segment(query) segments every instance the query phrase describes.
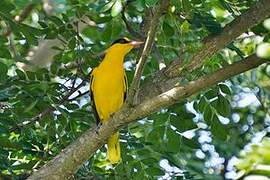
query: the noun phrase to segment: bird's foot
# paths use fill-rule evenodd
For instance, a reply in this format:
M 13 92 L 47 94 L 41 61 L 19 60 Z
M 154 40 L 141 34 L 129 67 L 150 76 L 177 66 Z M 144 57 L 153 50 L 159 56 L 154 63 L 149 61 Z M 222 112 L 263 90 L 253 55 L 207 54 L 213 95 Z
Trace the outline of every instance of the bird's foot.
M 95 130 L 97 134 L 99 134 L 99 130 L 102 125 L 102 124 L 103 123 L 99 122 L 96 127 Z

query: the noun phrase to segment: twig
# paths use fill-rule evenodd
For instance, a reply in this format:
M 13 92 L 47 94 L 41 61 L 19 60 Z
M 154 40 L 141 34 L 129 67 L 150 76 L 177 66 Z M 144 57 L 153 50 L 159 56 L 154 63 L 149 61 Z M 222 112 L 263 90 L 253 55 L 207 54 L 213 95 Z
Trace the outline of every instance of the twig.
M 68 99 L 68 101 L 72 101 L 78 99 L 78 98 L 83 96 L 89 94 L 89 90 L 87 91 L 83 93 L 82 94 L 79 90 L 78 93 L 80 94 L 75 97 L 70 99 Z
M 20 60 L 18 54 L 18 53 L 15 46 L 13 41 L 13 37 L 11 36 L 8 37 L 9 41 L 9 46 L 13 57 L 18 63 Z
M 145 45 L 142 52 L 141 56 L 136 67 L 136 68 L 133 81 L 132 82 L 129 92 L 128 99 L 127 97 L 127 102 L 129 105 L 133 105 L 137 103 L 137 95 L 140 84 L 140 81 L 147 58 L 150 53 L 152 46 L 153 45 L 156 32 L 158 25 L 159 19 L 162 15 L 165 10 L 167 10 L 167 9 L 169 5 L 169 1 L 165 0 L 164 0 L 155 8 L 153 17 L 151 19 L 151 24 L 149 27 L 148 34 L 146 40 Z
M 125 15 L 125 10 L 128 4 L 127 2 L 124 7 L 122 13 L 121 11 L 122 17 L 122 18 L 124 22 L 129 33 L 133 36 L 137 38 L 144 39 L 145 39 L 145 36 L 141 33 L 138 32 L 134 30 L 128 21 Z M 153 41 L 153 54 L 156 58 L 158 62 L 159 66 L 159 70 L 164 69 L 162 68 L 166 67 L 164 59 L 158 49 L 155 43 Z M 145 17 L 148 18 L 150 17 Z

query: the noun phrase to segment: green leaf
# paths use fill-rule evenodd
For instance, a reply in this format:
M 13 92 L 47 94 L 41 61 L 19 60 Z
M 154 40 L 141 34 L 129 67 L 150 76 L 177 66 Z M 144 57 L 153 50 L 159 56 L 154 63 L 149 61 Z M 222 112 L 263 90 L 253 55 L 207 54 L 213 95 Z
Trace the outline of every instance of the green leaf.
M 4 47 L 2 47 L 0 53 L 0 57 L 2 58 L 11 59 L 11 55 L 8 49 Z
M 221 95 L 219 95 L 218 98 L 217 102 L 217 106 L 215 107 L 218 113 L 223 116 L 226 117 L 230 116 L 231 112 L 231 106 L 229 101 L 227 100 L 229 99 L 227 99 Z
M 13 9 L 15 9 L 14 3 L 13 5 L 11 2 L 10 2 L 6 0 L 1 0 L 0 3 L 0 10 L 1 12 L 9 14 Z
M 160 161 L 155 158 L 149 157 L 151 158 L 147 158 L 140 160 L 145 164 L 149 164 L 149 165 L 159 162 L 157 161 Z M 132 158 L 132 157 L 131 156 L 131 158 Z
M 69 103 L 71 104 L 67 104 L 66 107 L 70 110 L 75 110 L 79 108 L 78 104 L 74 103 Z
M 34 167 L 33 166 L 37 165 L 35 164 L 39 162 L 36 160 L 32 160 L 28 163 L 24 163 L 13 166 L 12 167 L 13 170 L 30 170 Z
M 164 125 L 167 121 L 169 117 L 169 113 L 158 113 L 160 114 L 155 113 L 153 114 L 147 118 L 150 119 L 154 120 L 153 125 L 157 127 L 157 126 Z
M 113 27 L 112 35 L 112 39 L 116 39 L 119 38 L 119 35 L 120 37 L 123 29 L 122 23 L 119 22 L 119 20 L 113 20 L 112 23 L 112 29 Z
M 26 41 L 30 44 L 34 45 L 38 45 L 38 42 L 37 37 L 36 37 L 34 32 L 36 32 L 33 30 L 37 28 L 32 28 L 26 25 L 21 24 L 19 27 L 19 29 L 23 34 L 25 37 Z
M 171 152 L 175 153 L 180 152 L 180 135 L 176 133 L 176 132 L 169 128 L 169 130 L 168 128 L 166 132 L 167 142 L 167 147 L 166 145 L 167 149 L 166 147 L 167 152 Z
M 112 24 L 110 23 L 108 23 L 105 29 L 102 34 L 102 37 L 104 41 L 110 41 L 112 36 Z
M 167 22 L 166 24 L 166 20 L 163 24 L 163 27 L 162 27 L 165 34 L 169 37 L 173 36 L 174 35 L 174 31 L 173 27 L 171 27 Z
M 166 173 L 161 169 L 156 167 L 150 167 L 145 170 L 146 171 L 148 175 L 153 176 L 162 176 Z
M 204 112 L 205 107 L 209 104 L 208 103 L 205 97 L 203 96 L 202 96 L 198 104 L 198 108 L 200 112 Z
M 195 110 L 195 111 L 199 112 L 198 103 L 199 102 L 195 101 L 194 100 L 193 107 Z
M 9 97 L 11 97 L 11 95 L 9 93 L 8 89 L 3 89 L 5 90 L 0 90 L 0 102 L 3 101 L 7 101 Z
M 112 5 L 111 14 L 112 17 L 116 17 L 122 10 L 123 6 L 122 5 L 121 0 L 116 0 L 113 6 Z
M 102 7 L 100 11 L 101 12 L 105 12 L 112 8 L 113 4 L 114 6 L 115 1 L 111 1 L 109 2 Z
M 134 6 L 134 7 L 137 11 L 142 12 L 144 10 L 145 4 L 144 0 L 138 0 L 133 2 Z
M 226 130 L 225 125 L 221 124 L 221 123 L 218 118 L 216 114 L 215 116 L 214 114 L 211 126 L 211 130 L 212 134 L 214 137 L 219 139 L 223 141 L 226 140 L 227 136 L 227 134 L 228 134 Z
M 184 33 L 188 33 L 190 30 L 190 25 L 188 21 L 186 19 L 181 25 L 180 27 L 182 32 Z
M 182 136 L 181 141 L 182 142 L 189 147 L 193 149 L 197 149 L 200 148 L 200 144 L 196 141 L 197 140 L 193 138 L 191 139 L 186 138 Z
M 75 38 L 71 38 L 69 42 L 68 41 L 68 46 L 70 49 L 74 49 L 76 46 L 76 39 Z
M 207 105 L 203 114 L 203 116 L 206 123 L 207 121 L 207 124 L 210 124 L 212 120 L 213 114 L 214 114 L 212 109 L 211 105 Z
M 147 175 L 145 171 L 143 170 L 138 171 L 137 173 L 133 173 L 132 175 L 132 179 L 135 180 L 147 179 L 148 176 Z M 135 167 L 133 167 L 137 169 L 139 168 Z M 138 167 L 140 167 L 139 165 Z
M 155 5 L 159 0 L 145 0 L 145 4 L 147 7 L 151 7 Z
M 22 148 L 20 144 L 15 142 L 10 141 L 8 138 L 9 137 L 0 137 L 0 147 L 2 147 L 14 149 L 21 150 Z
M 161 143 L 163 140 L 165 129 L 163 126 L 158 126 L 160 127 L 155 128 L 150 132 L 146 138 L 148 142 L 152 142 L 153 144 L 158 145 L 160 141 Z
M 19 69 L 17 69 L 15 70 L 17 75 L 19 78 L 19 79 L 24 80 L 26 79 L 26 74 L 22 71 Z
M 55 25 L 60 26 L 64 25 L 64 22 L 59 18 L 55 16 L 49 16 L 49 20 L 53 22 Z
M 30 111 L 35 107 L 39 100 L 37 100 L 33 102 L 27 107 L 26 108 L 24 111 L 25 112 L 29 112 Z
M 225 84 L 220 84 L 218 85 L 221 91 L 226 94 L 231 95 L 232 94 L 230 88 Z
M 209 100 L 213 99 L 214 98 L 218 95 L 218 89 L 216 88 L 212 88 L 214 89 L 211 89 L 205 93 L 205 97 Z
M 7 65 L 1 62 L 0 63 L 0 82 L 4 82 L 7 80 L 8 74 L 7 76 L 8 69 Z
M 45 22 L 41 21 L 38 21 L 39 25 L 43 28 L 48 28 L 48 26 Z
M 179 132 L 183 132 L 189 130 L 197 128 L 196 124 L 194 123 L 192 119 L 184 119 L 180 117 L 182 116 L 177 116 L 171 115 L 170 120 L 171 124 L 175 127 L 176 127 Z

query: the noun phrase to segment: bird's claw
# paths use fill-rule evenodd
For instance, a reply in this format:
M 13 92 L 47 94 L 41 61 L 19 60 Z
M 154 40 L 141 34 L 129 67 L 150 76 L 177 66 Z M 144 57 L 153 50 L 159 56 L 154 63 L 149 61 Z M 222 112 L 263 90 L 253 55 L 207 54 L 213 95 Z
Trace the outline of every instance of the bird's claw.
M 96 127 L 95 130 L 97 134 L 99 134 L 99 130 L 102 125 L 102 124 L 103 123 L 99 122 Z

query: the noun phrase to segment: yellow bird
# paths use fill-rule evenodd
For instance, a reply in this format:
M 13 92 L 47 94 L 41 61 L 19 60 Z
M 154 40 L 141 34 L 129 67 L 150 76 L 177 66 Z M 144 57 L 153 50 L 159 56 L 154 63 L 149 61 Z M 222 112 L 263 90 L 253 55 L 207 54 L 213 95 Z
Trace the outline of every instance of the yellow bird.
M 126 96 L 127 90 L 127 83 L 126 76 L 123 65 L 124 59 L 126 54 L 130 52 L 130 50 L 139 45 L 143 43 L 143 42 L 129 40 L 129 39 L 125 37 L 117 40 L 112 43 L 111 47 L 109 47 L 102 62 L 92 71 L 90 78 L 90 91 L 91 99 L 95 115 L 97 119 L 97 123 L 106 123 L 111 115 L 115 112 L 119 110 L 123 104 Z M 107 153 L 107 157 L 111 164 L 114 164 L 120 161 L 121 157 L 120 152 L 119 133 L 117 132 L 110 137 L 109 138 L 107 144 L 108 148 Z

